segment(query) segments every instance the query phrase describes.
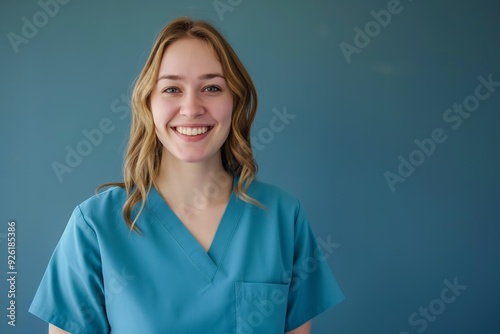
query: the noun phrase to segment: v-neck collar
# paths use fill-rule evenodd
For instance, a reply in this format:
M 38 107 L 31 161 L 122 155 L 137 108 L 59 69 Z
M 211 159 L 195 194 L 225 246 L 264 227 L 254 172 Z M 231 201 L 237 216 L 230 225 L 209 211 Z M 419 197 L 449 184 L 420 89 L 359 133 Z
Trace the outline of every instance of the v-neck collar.
M 213 280 L 218 269 L 221 265 L 229 245 L 240 219 L 242 213 L 243 205 L 242 201 L 236 196 L 234 189 L 238 178 L 234 176 L 232 193 L 208 251 L 205 250 L 198 241 L 185 226 L 166 202 L 154 186 L 150 189 L 146 205 L 153 215 L 164 228 L 169 232 L 172 237 L 205 277 L 209 281 Z

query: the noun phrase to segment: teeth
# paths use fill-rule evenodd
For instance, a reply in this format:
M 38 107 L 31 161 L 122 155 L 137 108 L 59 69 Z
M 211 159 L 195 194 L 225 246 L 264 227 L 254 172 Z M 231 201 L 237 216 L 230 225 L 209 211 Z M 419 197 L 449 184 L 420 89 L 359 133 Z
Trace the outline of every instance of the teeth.
M 207 132 L 208 131 L 208 127 L 200 127 L 196 128 L 186 127 L 176 127 L 175 130 L 180 133 L 186 135 L 193 136 L 203 134 Z

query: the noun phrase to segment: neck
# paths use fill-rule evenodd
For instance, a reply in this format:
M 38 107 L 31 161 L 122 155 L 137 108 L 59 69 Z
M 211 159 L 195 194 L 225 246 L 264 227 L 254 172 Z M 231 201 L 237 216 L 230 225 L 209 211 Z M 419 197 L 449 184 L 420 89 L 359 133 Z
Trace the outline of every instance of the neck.
M 232 176 L 223 169 L 220 153 L 207 161 L 195 163 L 188 163 L 180 161 L 168 154 L 163 154 L 159 174 L 155 182 L 159 191 L 170 206 L 174 208 L 181 208 L 204 209 L 212 205 L 223 204 L 227 203 L 231 194 L 233 185 Z

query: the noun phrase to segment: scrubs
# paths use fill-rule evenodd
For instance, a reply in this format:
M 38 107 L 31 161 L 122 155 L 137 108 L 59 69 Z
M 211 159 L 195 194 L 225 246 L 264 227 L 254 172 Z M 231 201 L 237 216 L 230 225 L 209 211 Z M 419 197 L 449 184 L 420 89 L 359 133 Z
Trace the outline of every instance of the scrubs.
M 240 200 L 233 191 L 208 253 L 198 242 L 168 206 L 156 189 L 152 187 L 137 224 L 143 235 L 130 231 L 122 216 L 122 208 L 126 198 L 126 191 L 118 187 L 111 188 L 85 201 L 75 209 L 51 259 L 29 311 L 44 320 L 71 333 L 152 334 L 156 333 L 281 334 L 294 329 L 338 303 L 344 298 L 317 242 L 299 201 L 289 194 L 274 186 L 254 181 L 246 193 L 265 205 L 264 209 Z

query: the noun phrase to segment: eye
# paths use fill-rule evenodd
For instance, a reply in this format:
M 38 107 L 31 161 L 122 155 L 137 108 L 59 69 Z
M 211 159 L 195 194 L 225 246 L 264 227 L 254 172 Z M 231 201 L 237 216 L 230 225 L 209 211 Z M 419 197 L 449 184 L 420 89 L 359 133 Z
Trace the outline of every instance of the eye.
M 221 88 L 217 86 L 213 85 L 209 86 L 208 86 L 203 90 L 211 93 L 220 92 L 221 90 Z
M 179 89 L 175 87 L 168 87 L 164 89 L 161 91 L 164 93 L 178 93 L 179 91 Z

